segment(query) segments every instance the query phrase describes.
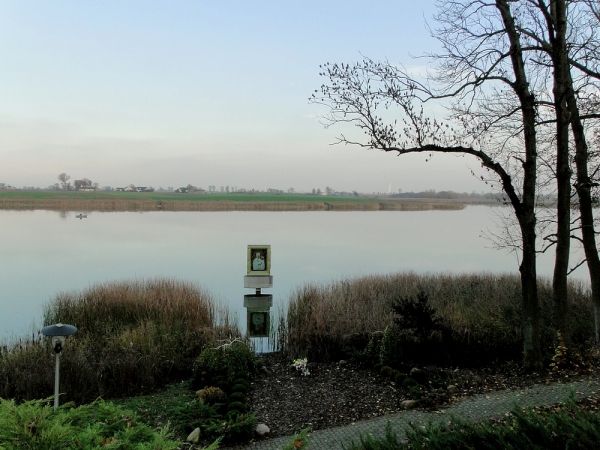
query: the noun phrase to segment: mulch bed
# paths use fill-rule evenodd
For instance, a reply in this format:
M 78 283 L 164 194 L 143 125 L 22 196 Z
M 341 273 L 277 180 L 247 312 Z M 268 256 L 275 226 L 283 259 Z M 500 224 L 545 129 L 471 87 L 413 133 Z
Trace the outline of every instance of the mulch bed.
M 500 364 L 476 370 L 472 369 L 421 367 L 427 377 L 424 386 L 418 393 L 395 383 L 385 376 L 351 362 L 309 363 L 310 376 L 302 376 L 292 365 L 292 361 L 276 353 L 260 355 L 262 367 L 259 374 L 252 383 L 252 391 L 249 409 L 257 414 L 257 423 L 264 423 L 271 429 L 269 438 L 291 435 L 307 427 L 316 430 L 336 427 L 402 410 L 401 402 L 418 398 L 417 408 L 436 410 L 465 397 L 496 390 L 521 388 L 562 379 L 566 381 L 593 377 L 598 378 L 598 358 L 591 358 L 586 365 L 574 370 L 562 370 L 558 372 L 547 370 L 541 373 L 524 373 L 518 364 Z M 448 393 L 448 385 L 457 387 Z

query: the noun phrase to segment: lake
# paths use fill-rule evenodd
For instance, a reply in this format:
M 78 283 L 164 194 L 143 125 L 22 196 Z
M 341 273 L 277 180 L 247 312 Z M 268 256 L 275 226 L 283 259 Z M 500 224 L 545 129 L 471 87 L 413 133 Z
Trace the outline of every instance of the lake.
M 45 211 L 0 211 L 2 257 L 0 263 L 0 338 L 18 337 L 39 329 L 43 305 L 60 292 L 85 289 L 91 285 L 116 280 L 157 277 L 174 277 L 200 284 L 237 313 L 245 330 L 244 294 L 253 293 L 243 287 L 243 278 L 246 273 L 246 249 L 249 244 L 271 244 L 274 287 L 263 291 L 274 295 L 274 308 L 285 303 L 295 286 L 308 282 L 325 282 L 346 277 L 404 271 L 427 272 L 517 272 L 518 264 L 514 255 L 492 248 L 492 243 L 479 235 L 487 230 L 496 231 L 495 209 L 485 206 L 470 206 L 461 211 L 285 212 L 93 212 L 83 219 L 76 218 L 76 213 Z M 538 274 L 550 276 L 553 269 L 553 252 L 540 256 Z M 587 280 L 587 270 L 582 266 L 573 275 Z

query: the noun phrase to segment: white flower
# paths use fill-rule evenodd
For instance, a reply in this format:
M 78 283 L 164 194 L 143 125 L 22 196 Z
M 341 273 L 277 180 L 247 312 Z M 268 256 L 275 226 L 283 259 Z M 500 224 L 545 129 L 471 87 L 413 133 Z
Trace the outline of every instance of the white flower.
M 310 373 L 307 366 L 308 363 L 306 358 L 299 359 L 301 358 L 294 360 L 293 364 L 292 364 L 295 368 L 296 370 L 301 372 L 301 375 L 306 376 L 310 375 Z

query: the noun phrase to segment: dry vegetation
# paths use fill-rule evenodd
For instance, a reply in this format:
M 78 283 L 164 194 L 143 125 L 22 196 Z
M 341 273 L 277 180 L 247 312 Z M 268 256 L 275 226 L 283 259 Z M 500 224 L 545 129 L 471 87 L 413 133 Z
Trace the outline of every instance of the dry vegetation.
M 287 314 L 281 314 L 278 333 L 280 348 L 290 357 L 300 357 L 308 355 L 311 359 L 325 361 L 348 356 L 348 351 L 364 348 L 372 332 L 382 331 L 393 324 L 392 302 L 402 297 L 415 297 L 421 290 L 426 293 L 431 304 L 450 332 L 456 351 L 469 356 L 515 352 L 518 356 L 522 340 L 521 288 L 518 275 L 474 274 L 455 275 L 445 274 L 432 274 L 420 275 L 408 272 L 384 276 L 372 276 L 338 281 L 327 284 L 308 284 L 297 288 L 290 298 Z M 593 325 L 592 307 L 589 293 L 583 284 L 572 280 L 569 289 L 569 299 L 573 319 L 572 324 L 574 341 L 580 343 L 592 337 Z M 548 351 L 553 351 L 556 336 L 552 326 L 552 295 L 551 280 L 539 278 L 539 290 L 544 338 Z
M 237 327 L 230 319 L 226 309 L 218 307 L 208 294 L 192 284 L 170 279 L 157 279 L 149 281 L 119 282 L 96 286 L 79 293 L 63 293 L 45 307 L 44 324 L 67 323 L 78 326 L 78 332 L 69 338 L 61 359 L 61 383 L 69 388 L 62 401 L 72 400 L 81 403 L 93 400 L 99 396 L 110 398 L 149 392 L 171 381 L 184 379 L 190 376 L 193 362 L 205 344 L 218 338 L 240 336 Z M 43 398 L 52 394 L 54 378 L 53 353 L 48 340 L 39 335 L 3 347 L 0 352 L 0 398 L 26 399 Z
M 125 198 L 111 197 L 105 198 L 60 196 L 56 197 L 47 196 L 37 197 L 0 197 L 0 209 L 11 210 L 43 210 L 66 211 L 331 211 L 375 211 L 384 210 L 407 211 L 440 210 L 461 210 L 464 206 L 461 202 L 400 200 L 381 201 L 365 199 L 358 201 L 321 201 L 318 197 L 311 201 L 279 201 L 275 199 L 271 201 L 256 201 L 249 198 L 242 198 L 238 201 L 212 199 L 208 200 L 196 199 L 191 200 L 181 199 L 162 199 L 146 198 L 139 194 L 139 198 Z

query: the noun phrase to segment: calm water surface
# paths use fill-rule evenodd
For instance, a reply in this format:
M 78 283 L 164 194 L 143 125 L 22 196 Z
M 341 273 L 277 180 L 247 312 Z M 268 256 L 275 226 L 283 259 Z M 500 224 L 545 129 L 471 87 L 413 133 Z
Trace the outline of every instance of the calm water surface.
M 470 272 L 474 271 L 517 272 L 517 262 L 514 256 L 492 248 L 491 242 L 480 236 L 483 231 L 496 229 L 493 208 L 477 206 L 458 211 L 401 212 L 397 211 L 363 212 L 147 212 L 89 213 L 87 219 L 76 219 L 75 214 L 44 211 L 0 211 L 0 250 L 0 338 L 21 336 L 39 328 L 43 304 L 49 301 L 59 292 L 84 289 L 97 283 L 119 280 L 161 276 L 178 278 L 200 284 L 244 318 L 243 295 L 252 292 L 242 287 L 246 268 L 246 248 L 248 244 L 270 244 L 272 248 L 272 272 L 275 287 L 265 292 L 274 294 L 274 304 L 284 304 L 294 287 L 308 281 L 328 281 L 344 277 L 405 271 L 426 272 Z M 539 274 L 552 274 L 553 254 L 540 257 Z M 586 271 L 581 267 L 575 275 L 585 279 Z

